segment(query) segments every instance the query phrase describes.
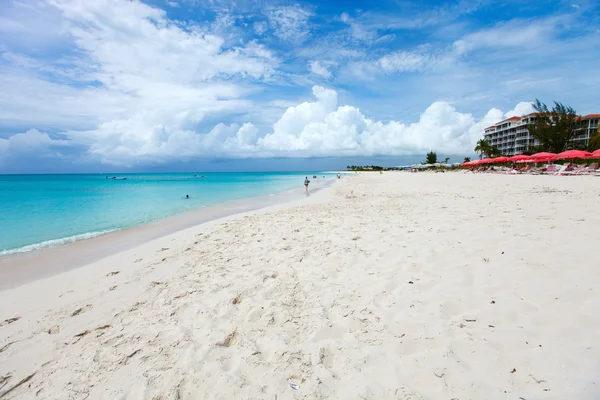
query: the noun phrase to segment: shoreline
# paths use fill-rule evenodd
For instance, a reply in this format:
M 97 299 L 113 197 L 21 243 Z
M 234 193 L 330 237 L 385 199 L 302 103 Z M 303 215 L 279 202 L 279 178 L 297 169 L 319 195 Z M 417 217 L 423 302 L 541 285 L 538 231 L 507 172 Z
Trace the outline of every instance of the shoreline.
M 126 251 L 148 242 L 194 227 L 214 221 L 295 201 L 303 194 L 303 189 L 287 189 L 277 193 L 232 200 L 187 211 L 148 222 L 108 232 L 95 236 L 52 246 L 44 247 L 24 252 L 18 252 L 0 256 L 0 292 L 55 275 L 93 263 L 115 254 Z M 311 196 L 334 186 L 336 179 L 332 177 L 312 184 Z M 85 234 L 75 236 L 85 236 Z
M 538 175 L 434 174 L 365 174 L 341 181 L 308 197 L 216 220 L 165 236 L 67 272 L 0 292 L 0 375 L 5 381 L 0 393 L 6 400 L 71 398 L 79 400 L 122 399 L 304 398 L 427 399 L 593 399 L 598 398 L 597 372 L 600 367 L 600 293 L 594 284 L 600 277 L 593 251 L 600 214 L 594 212 L 600 192 L 596 177 L 558 177 Z

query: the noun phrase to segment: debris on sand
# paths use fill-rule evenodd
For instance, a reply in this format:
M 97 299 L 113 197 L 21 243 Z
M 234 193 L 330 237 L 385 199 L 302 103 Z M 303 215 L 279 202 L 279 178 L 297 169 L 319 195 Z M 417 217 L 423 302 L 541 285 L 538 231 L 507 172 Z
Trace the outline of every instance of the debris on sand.
M 15 343 L 14 341 L 12 342 L 10 342 L 5 345 L 4 346 L 0 348 L 0 353 L 1 353 L 7 350 L 11 345 Z
M 16 316 L 18 317 L 15 317 L 7 319 L 1 323 L 0 322 L 0 327 L 2 327 L 13 323 L 17 321 L 22 318 L 20 316 Z
M 222 347 L 229 347 L 233 345 L 236 341 L 238 334 L 237 330 L 235 330 L 235 331 L 231 333 L 221 342 L 216 343 L 217 346 Z
M 128 359 L 131 358 L 138 353 L 141 352 L 141 349 L 138 349 L 134 351 L 134 352 L 127 356 Z
M 92 308 L 92 305 L 89 304 L 85 306 L 74 311 L 71 315 L 71 317 L 77 316 L 78 315 L 82 313 L 84 313 L 88 311 Z
M 110 324 L 105 324 L 107 325 L 100 326 L 95 329 L 96 330 L 102 330 L 107 329 L 112 327 L 112 325 Z
M 2 398 L 6 396 L 14 390 L 31 380 L 36 373 L 35 371 L 34 373 L 30 375 L 23 379 L 15 385 L 9 389 L 5 392 L 0 395 L 0 398 Z
M 85 331 L 78 334 L 74 335 L 75 336 L 73 337 L 78 339 L 73 343 L 77 343 L 82 338 L 87 335 L 91 333 L 90 329 Z
M 107 276 L 112 276 L 116 275 L 120 273 L 120 271 L 114 271 L 109 273 L 105 276 L 109 277 Z

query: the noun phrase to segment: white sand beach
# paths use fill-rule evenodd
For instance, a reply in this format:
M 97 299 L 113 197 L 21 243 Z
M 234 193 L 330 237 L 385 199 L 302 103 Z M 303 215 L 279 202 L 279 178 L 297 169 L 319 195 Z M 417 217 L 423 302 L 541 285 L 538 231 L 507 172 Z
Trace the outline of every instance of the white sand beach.
M 596 245 L 600 238 L 600 177 L 584 176 L 568 177 L 458 173 L 408 173 L 362 174 L 344 178 L 331 187 L 305 199 L 196 226 L 144 244 L 80 268 L 0 292 L 0 399 L 452 399 L 600 399 L 600 271 Z

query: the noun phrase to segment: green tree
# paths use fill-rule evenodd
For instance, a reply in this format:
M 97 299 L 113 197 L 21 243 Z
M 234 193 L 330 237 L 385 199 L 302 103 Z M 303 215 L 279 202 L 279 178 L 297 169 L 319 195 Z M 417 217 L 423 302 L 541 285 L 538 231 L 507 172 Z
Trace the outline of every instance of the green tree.
M 463 163 L 466 163 L 471 161 L 470 157 L 464 157 Z
M 437 153 L 433 151 L 430 151 L 430 152 L 426 154 L 426 159 L 425 163 L 428 164 L 432 164 L 437 163 Z
M 499 157 L 503 155 L 500 149 L 499 149 L 495 146 L 492 145 L 488 150 L 487 156 L 492 158 Z
M 498 157 L 502 155 L 502 153 L 497 147 L 490 144 L 484 139 L 480 139 L 475 146 L 474 151 L 480 154 L 480 160 L 484 157 Z
M 491 146 L 488 141 L 484 139 L 480 139 L 476 144 L 474 151 L 479 154 L 480 159 L 482 159 L 484 155 L 488 153 L 491 147 Z
M 536 113 L 536 118 L 534 124 L 529 127 L 529 133 L 540 142 L 539 150 L 558 153 L 566 150 L 571 139 L 575 136 L 578 125 L 578 117 L 575 110 L 571 107 L 555 101 L 553 109 L 547 109 L 549 108 L 537 98 L 533 106 Z
M 447 156 L 444 160 L 444 164 L 448 164 L 448 162 L 450 158 L 448 157 Z

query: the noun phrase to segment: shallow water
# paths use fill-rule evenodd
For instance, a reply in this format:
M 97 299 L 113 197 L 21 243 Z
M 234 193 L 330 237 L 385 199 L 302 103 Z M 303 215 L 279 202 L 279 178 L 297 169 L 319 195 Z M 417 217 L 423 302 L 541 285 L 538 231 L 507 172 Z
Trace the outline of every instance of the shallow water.
M 105 175 L 95 174 L 49 175 L 0 175 L 0 256 L 33 250 L 89 238 L 188 211 L 232 200 L 277 193 L 301 186 L 305 175 L 312 176 L 316 173 L 193 173 Z M 324 174 L 319 173 L 320 180 Z

